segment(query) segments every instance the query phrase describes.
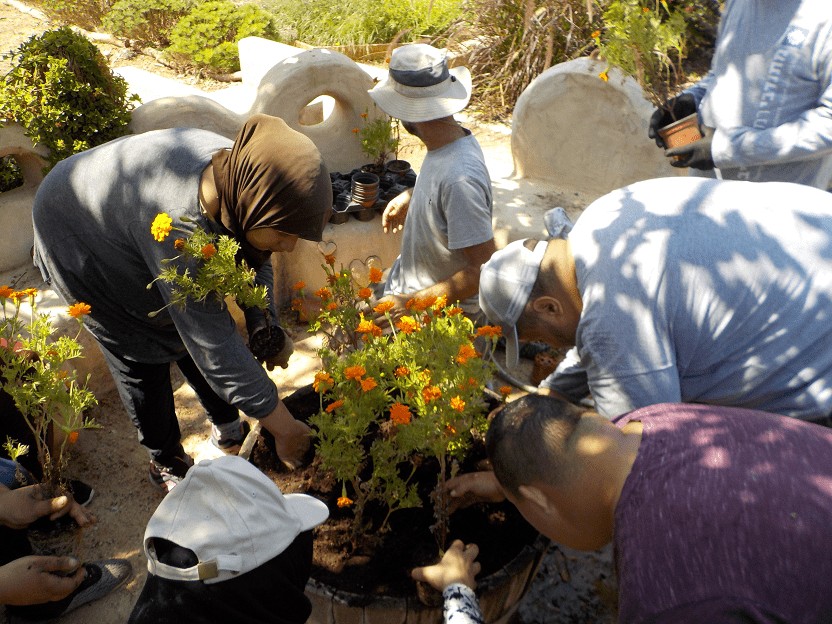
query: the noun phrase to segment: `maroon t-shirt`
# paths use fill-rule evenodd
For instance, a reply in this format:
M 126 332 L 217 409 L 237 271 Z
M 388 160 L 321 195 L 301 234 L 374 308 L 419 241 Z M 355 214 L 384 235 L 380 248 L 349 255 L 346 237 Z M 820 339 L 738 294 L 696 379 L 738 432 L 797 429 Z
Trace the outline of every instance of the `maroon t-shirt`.
M 635 410 L 616 419 L 618 427 L 635 420 L 643 422 L 643 437 L 633 468 L 625 483 L 615 514 L 614 548 L 619 584 L 619 616 L 621 622 L 714 623 L 755 622 L 832 623 L 832 429 L 753 410 L 686 404 L 661 404 Z

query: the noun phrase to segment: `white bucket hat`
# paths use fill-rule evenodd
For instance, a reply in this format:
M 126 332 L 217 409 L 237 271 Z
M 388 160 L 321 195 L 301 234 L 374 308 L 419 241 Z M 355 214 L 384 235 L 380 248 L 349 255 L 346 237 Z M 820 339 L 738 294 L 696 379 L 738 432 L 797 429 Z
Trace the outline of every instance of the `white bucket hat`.
M 463 66 L 449 69 L 446 50 L 436 48 L 427 44 L 408 44 L 395 49 L 391 55 L 388 76 L 368 92 L 370 96 L 381 109 L 390 116 L 406 122 L 423 122 L 449 116 L 464 109 L 470 100 L 472 82 L 469 70 Z
M 309 530 L 325 521 L 329 513 L 326 504 L 316 498 L 302 494 L 282 494 L 279 488 L 259 470 L 241 457 L 225 456 L 216 459 L 204 460 L 189 470 L 185 478 L 167 495 L 149 520 L 144 537 L 144 546 L 149 572 L 165 579 L 180 581 L 201 580 L 207 584 L 228 580 L 255 569 L 283 552 L 301 532 Z M 199 563 L 187 569 L 164 564 L 158 560 L 153 543 L 154 538 L 165 539 L 194 552 Z
M 506 364 L 509 369 L 517 367 L 519 360 L 519 343 L 516 325 L 528 302 L 538 277 L 540 266 L 548 246 L 548 241 L 538 241 L 533 250 L 526 247 L 525 240 L 517 240 L 494 253 L 490 259 L 481 266 L 479 286 L 479 305 L 489 321 L 501 325 L 505 339 Z

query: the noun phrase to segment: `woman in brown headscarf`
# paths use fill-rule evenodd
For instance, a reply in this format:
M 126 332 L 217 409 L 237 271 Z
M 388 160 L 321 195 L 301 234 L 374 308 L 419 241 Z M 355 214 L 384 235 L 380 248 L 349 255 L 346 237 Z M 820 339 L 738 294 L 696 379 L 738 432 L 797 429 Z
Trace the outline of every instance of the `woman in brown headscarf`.
M 121 138 L 61 161 L 42 182 L 34 205 L 35 263 L 51 286 L 68 302 L 84 301 L 92 306 L 86 326 L 99 342 L 126 408 L 151 456 L 150 479 L 166 491 L 181 479 L 192 462 L 181 444 L 170 379 L 170 362 L 176 363 L 194 389 L 212 423 L 212 441 L 226 452 L 236 452 L 244 433 L 238 410 L 257 420 L 275 436 L 278 453 L 287 465 L 297 465 L 310 444 L 309 429 L 286 410 L 265 370 L 246 347 L 221 297 L 170 307 L 171 286 L 156 278 L 171 258 L 187 266 L 174 247 L 174 235 L 158 243 L 150 233 L 150 224 L 160 211 L 168 214 L 179 232 L 200 229 L 217 234 L 231 234 L 242 246 L 241 254 L 251 267 L 259 268 L 256 281 L 272 289 L 271 252 L 291 252 L 298 238 L 319 241 L 332 204 L 331 180 L 319 152 L 307 137 L 291 129 L 279 118 L 256 114 L 244 124 L 233 143 L 220 135 L 192 128 L 174 128 Z M 286 366 L 292 343 L 287 339 L 262 359 L 270 370 L 276 365 Z M 250 337 L 267 325 L 261 310 L 245 310 Z M 153 317 L 147 314 L 165 308 Z

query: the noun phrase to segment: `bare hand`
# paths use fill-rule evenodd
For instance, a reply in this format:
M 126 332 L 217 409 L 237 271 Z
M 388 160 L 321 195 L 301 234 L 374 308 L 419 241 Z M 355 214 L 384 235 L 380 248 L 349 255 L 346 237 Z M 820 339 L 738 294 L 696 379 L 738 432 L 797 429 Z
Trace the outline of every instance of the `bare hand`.
M 492 471 L 482 471 L 462 474 L 448 480 L 446 487 L 450 495 L 450 512 L 466 507 L 476 503 L 485 502 L 497 503 L 505 500 L 505 495 L 503 490 Z
M 312 441 L 312 429 L 302 421 L 296 420 L 281 400 L 270 415 L 260 419 L 261 426 L 271 433 L 275 440 L 275 449 L 280 460 L 287 469 L 293 470 L 301 466 Z
M 67 514 L 71 516 L 79 526 L 85 527 L 96 522 L 95 516 L 81 506 L 69 495 L 60 496 L 49 499 L 44 498 L 40 485 L 33 485 L 11 490 L 3 488 L 0 492 L 0 523 L 14 529 L 22 529 L 43 516 L 49 516 L 51 521 Z
M 430 566 L 415 568 L 411 571 L 411 575 L 414 580 L 428 583 L 437 590 L 441 592 L 448 586 L 454 583 L 461 583 L 472 589 L 476 588 L 475 576 L 480 572 L 481 565 L 475 560 L 479 552 L 478 546 L 474 544 L 464 545 L 462 541 L 456 539 L 447 550 L 438 564 Z
M 0 603 L 12 605 L 33 605 L 63 599 L 75 590 L 85 578 L 86 571 L 77 559 L 70 557 L 36 556 L 28 556 L 14 560 L 0 568 Z M 55 573 L 73 573 L 68 576 L 63 576 Z
M 395 233 L 403 229 L 410 202 L 412 197 L 413 189 L 409 188 L 398 195 L 389 201 L 382 215 L 382 225 L 384 233 Z

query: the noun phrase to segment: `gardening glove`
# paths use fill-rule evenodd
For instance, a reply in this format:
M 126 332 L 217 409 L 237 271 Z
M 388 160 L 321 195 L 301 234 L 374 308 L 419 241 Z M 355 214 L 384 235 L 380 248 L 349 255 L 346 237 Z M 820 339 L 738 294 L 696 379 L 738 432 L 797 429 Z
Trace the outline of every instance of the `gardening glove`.
M 258 361 L 266 364 L 268 370 L 270 371 L 279 366 L 284 369 L 288 367 L 288 361 L 293 352 L 293 341 L 283 329 L 276 325 L 270 325 L 256 330 L 249 338 L 249 348 Z
M 702 170 L 712 170 L 715 166 L 711 151 L 714 129 L 702 126 L 701 130 L 703 138 L 687 145 L 671 149 L 666 151 L 665 155 L 671 158 L 671 165 L 678 168 L 689 167 Z
M 670 99 L 666 102 L 664 107 L 657 108 L 652 115 L 649 124 L 648 133 L 648 137 L 655 140 L 657 146 L 661 148 L 666 148 L 664 141 L 658 134 L 658 130 L 697 111 L 695 98 L 690 94 L 684 93 L 676 97 Z
M 271 361 L 267 361 L 268 370 L 272 370 L 275 366 L 279 366 L 284 369 L 287 369 L 289 360 L 294 351 L 294 343 L 290 336 L 284 331 L 284 335 L 285 339 L 283 348 L 274 356 Z

